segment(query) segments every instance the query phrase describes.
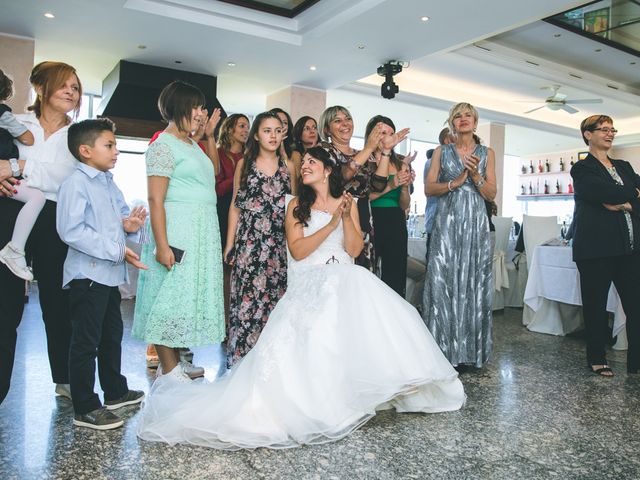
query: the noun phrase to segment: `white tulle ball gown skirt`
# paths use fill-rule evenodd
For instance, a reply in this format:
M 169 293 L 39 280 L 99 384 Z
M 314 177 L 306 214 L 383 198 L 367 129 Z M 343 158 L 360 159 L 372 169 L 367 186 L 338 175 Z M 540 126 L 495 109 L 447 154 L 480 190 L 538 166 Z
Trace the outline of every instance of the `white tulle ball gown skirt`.
M 256 346 L 224 377 L 212 383 L 181 383 L 166 377 L 158 377 L 144 403 L 137 433 L 144 440 L 172 443 L 186 443 L 227 450 L 262 447 L 285 448 L 338 440 L 361 426 L 379 410 L 393 408 L 399 412 L 417 412 L 432 413 L 459 410 L 465 402 L 465 394 L 456 372 L 441 352 L 415 309 L 368 271 L 358 266 L 340 263 L 325 265 L 298 265 L 290 269 L 288 290 L 274 310 Z

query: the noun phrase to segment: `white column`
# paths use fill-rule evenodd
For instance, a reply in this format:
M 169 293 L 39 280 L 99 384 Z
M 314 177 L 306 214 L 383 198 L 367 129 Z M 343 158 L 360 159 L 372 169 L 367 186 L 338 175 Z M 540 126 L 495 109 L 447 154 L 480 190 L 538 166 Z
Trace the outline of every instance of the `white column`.
M 268 110 L 275 107 L 279 107 L 289 113 L 294 123 L 303 116 L 307 115 L 312 117 L 318 121 L 321 114 L 326 107 L 326 91 L 307 87 L 292 85 L 273 93 L 267 97 L 266 104 L 266 109 Z
M 30 91 L 29 77 L 34 64 L 34 39 L 18 36 L 4 34 L 0 34 L 0 57 L 2 61 L 1 67 L 4 73 L 13 80 L 14 95 L 6 102 L 16 114 L 25 112 L 27 107 L 30 103 L 29 95 Z
M 505 125 L 500 123 L 490 123 L 478 125 L 476 134 L 481 138 L 483 144 L 493 149 L 495 153 L 495 167 L 497 191 L 495 202 L 498 207 L 498 215 L 502 214 L 504 183 L 504 161 L 505 139 Z

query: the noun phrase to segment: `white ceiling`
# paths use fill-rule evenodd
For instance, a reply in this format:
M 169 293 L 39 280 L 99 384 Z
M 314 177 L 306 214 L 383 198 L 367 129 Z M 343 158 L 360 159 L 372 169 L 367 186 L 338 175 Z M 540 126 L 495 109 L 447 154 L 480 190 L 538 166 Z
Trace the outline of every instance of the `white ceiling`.
M 211 0 L 1 0 L 0 32 L 35 38 L 36 60 L 53 59 L 65 61 L 76 66 L 88 92 L 100 93 L 102 80 L 120 59 L 217 75 L 219 97 L 226 110 L 256 114 L 264 108 L 267 95 L 293 83 L 327 90 L 328 102 L 350 105 L 359 130 L 374 113 L 388 114 L 400 126 L 411 126 L 414 139 L 435 140 L 451 103 L 465 99 L 480 107 L 482 119 L 507 124 L 507 152 L 520 155 L 580 147 L 576 126 L 587 113 L 604 111 L 613 115 L 626 143 L 640 142 L 638 65 L 629 65 L 635 58 L 536 20 L 581 4 L 574 0 L 456 0 L 445 2 L 430 0 L 322 0 L 295 19 L 287 19 Z M 526 116 L 522 114 L 550 94 L 539 87 L 557 83 L 570 98 L 604 98 L 604 104 L 579 106 L 581 113 L 573 115 L 543 109 Z M 373 74 L 378 65 L 391 58 L 411 61 L 411 66 L 395 78 L 402 92 L 392 102 L 378 97 L 381 78 Z M 54 20 L 45 19 L 43 13 L 49 11 L 57 15 Z M 524 62 L 524 57 L 541 65 L 537 68 Z M 424 14 L 431 18 L 427 23 L 419 20 Z M 474 42 L 492 51 L 476 48 Z M 584 78 L 569 77 L 569 72 Z M 606 86 L 610 82 L 618 91 Z

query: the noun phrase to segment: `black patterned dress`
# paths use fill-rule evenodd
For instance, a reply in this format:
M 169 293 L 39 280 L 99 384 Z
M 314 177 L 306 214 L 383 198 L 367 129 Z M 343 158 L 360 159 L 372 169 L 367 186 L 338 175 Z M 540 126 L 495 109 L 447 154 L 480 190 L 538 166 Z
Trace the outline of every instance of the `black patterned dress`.
M 357 171 L 354 176 L 345 183 L 345 191 L 349 193 L 356 199 L 360 221 L 360 225 L 363 235 L 364 247 L 360 255 L 355 259 L 355 263 L 368 269 L 373 273 L 377 274 L 377 264 L 374 245 L 374 229 L 369 197 L 370 191 L 381 192 L 386 187 L 387 179 L 374 174 L 378 166 L 373 154 Z M 339 165 L 345 166 L 351 163 L 359 151 L 355 150 L 352 155 L 344 154 L 331 143 L 321 142 L 321 145 Z
M 291 193 L 291 184 L 289 172 L 285 162 L 280 159 L 280 166 L 272 176 L 267 176 L 256 168 L 255 162 L 245 168 L 250 168 L 245 186 L 240 188 L 237 194 L 235 204 L 240 210 L 235 242 L 235 260 L 231 274 L 231 284 L 229 308 L 229 326 L 227 348 L 227 365 L 230 367 L 239 360 L 255 345 L 272 310 L 285 291 L 287 282 L 287 266 L 286 243 L 284 227 L 285 211 L 285 195 Z

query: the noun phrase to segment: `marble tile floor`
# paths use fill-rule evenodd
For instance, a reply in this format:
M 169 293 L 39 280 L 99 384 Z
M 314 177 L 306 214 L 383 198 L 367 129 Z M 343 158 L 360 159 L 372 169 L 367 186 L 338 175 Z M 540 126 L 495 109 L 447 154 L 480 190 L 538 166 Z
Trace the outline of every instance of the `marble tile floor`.
M 21 324 L 12 387 L 0 410 L 0 479 L 245 479 L 548 479 L 640 479 L 640 375 L 626 375 L 624 352 L 611 351 L 609 358 L 617 377 L 608 380 L 589 373 L 585 366 L 583 341 L 579 336 L 559 337 L 530 333 L 521 324 L 521 310 L 511 309 L 494 314 L 495 353 L 491 362 L 483 369 L 461 374 L 468 397 L 466 406 L 459 412 L 431 415 L 383 412 L 349 437 L 334 443 L 279 451 L 267 450 L 224 452 L 184 445 L 174 446 L 143 442 L 136 438 L 137 408 L 131 407 L 118 411 L 127 419 L 124 428 L 104 433 L 73 427 L 71 402 L 54 396 L 46 356 L 46 344 L 38 303 L 32 297 Z M 154 377 L 145 367 L 145 346 L 129 337 L 134 302 L 122 301 L 126 327 L 123 354 L 123 369 L 131 387 L 147 390 Z M 196 363 L 206 367 L 209 378 L 214 377 L 222 361 L 220 348 L 195 349 Z

